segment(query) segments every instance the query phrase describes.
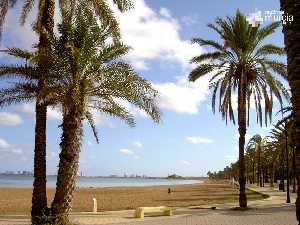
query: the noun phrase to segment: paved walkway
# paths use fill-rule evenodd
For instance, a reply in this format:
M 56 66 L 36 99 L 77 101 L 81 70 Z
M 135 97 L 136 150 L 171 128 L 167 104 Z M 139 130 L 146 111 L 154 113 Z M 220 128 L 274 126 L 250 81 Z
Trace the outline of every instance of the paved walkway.
M 232 209 L 239 203 L 233 204 L 216 204 L 216 210 L 209 209 L 212 205 L 198 207 L 180 208 L 175 208 L 173 211 L 175 216 L 169 217 L 151 215 L 153 216 L 147 216 L 143 219 L 137 219 L 133 217 L 134 212 L 133 210 L 129 210 L 109 212 L 103 212 L 95 214 L 87 213 L 82 213 L 72 214 L 72 218 L 77 224 L 84 225 L 98 225 L 102 224 L 111 225 L 115 224 L 124 225 L 197 225 L 281 225 L 296 225 L 294 201 L 295 203 L 295 194 L 291 194 L 291 204 L 285 204 L 286 192 L 279 192 L 278 190 L 267 187 L 260 188 L 256 186 L 248 186 L 253 190 L 261 192 L 270 196 L 268 199 L 253 201 L 248 203 L 250 209 L 245 211 L 240 211 Z M 0 225 L 6 225 L 19 224 L 26 225 L 30 223 L 28 217 L 24 216 L 0 216 Z

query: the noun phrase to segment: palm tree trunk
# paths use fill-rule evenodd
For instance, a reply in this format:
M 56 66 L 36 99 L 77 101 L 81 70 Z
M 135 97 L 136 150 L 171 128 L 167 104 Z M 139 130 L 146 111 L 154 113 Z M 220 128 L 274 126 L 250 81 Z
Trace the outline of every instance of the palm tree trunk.
M 262 186 L 260 187 L 264 187 L 265 177 L 265 171 L 266 170 L 262 169 Z
M 281 154 L 281 182 L 283 185 L 283 190 L 281 191 L 285 192 L 284 177 L 285 173 L 284 172 L 284 149 L 285 148 L 281 147 L 281 151 L 282 149 Z
M 253 159 L 252 170 L 253 179 L 252 183 L 255 184 L 255 162 Z
M 270 187 L 274 187 L 274 165 L 273 162 L 270 168 Z
M 296 168 L 295 153 L 295 149 L 296 148 L 292 147 L 292 151 L 293 155 L 292 159 L 292 163 L 293 179 L 293 188 L 292 193 L 295 193 L 296 191 Z
M 292 96 L 291 100 L 293 108 L 293 113 L 295 132 L 295 139 L 296 171 L 296 175 L 297 183 L 300 184 L 300 84 L 300 46 L 300 4 L 299 0 L 280 0 L 281 10 L 293 17 L 293 21 L 283 26 L 284 40 L 287 52 L 288 76 L 288 80 L 291 91 Z M 300 187 L 298 184 L 297 193 L 297 198 L 296 202 L 300 202 Z M 297 217 L 300 218 L 300 212 L 299 210 Z
M 258 162 L 258 166 L 259 180 L 259 186 L 262 187 L 262 170 L 261 166 L 262 168 L 261 163 L 261 148 L 259 144 L 258 149 L 258 153 L 259 157 L 258 155 L 259 159 Z
M 63 131 L 62 136 L 62 140 L 60 144 L 61 149 L 59 167 L 58 173 L 57 177 L 56 190 L 55 196 L 52 205 L 52 212 L 55 217 L 55 222 L 60 225 L 68 224 L 69 220 L 68 215 L 71 209 L 72 202 L 73 198 L 73 192 L 75 188 L 75 181 L 77 174 L 78 168 L 80 147 L 82 132 L 83 110 L 76 108 L 74 105 L 72 110 L 71 110 L 63 116 L 63 122 L 62 127 Z
M 239 85 L 238 92 L 238 114 L 239 136 L 239 185 L 240 187 L 239 192 L 240 190 L 239 197 L 239 205 L 242 209 L 247 207 L 247 200 L 245 190 L 245 172 L 244 151 L 245 142 L 246 128 L 246 81 L 244 77 L 243 73 L 242 73 Z
M 244 161 L 246 161 L 245 166 L 245 182 L 247 185 L 248 181 L 248 171 L 247 167 L 248 169 L 247 160 Z
M 39 224 L 42 222 L 38 219 L 45 213 L 46 215 L 48 212 L 47 204 L 46 183 L 46 131 L 47 109 L 47 104 L 40 104 L 40 98 L 38 95 L 36 105 L 36 115 L 35 138 L 34 161 L 34 179 L 33 186 L 32 203 L 31 216 L 32 224 Z M 54 19 L 54 14 L 55 0 L 45 0 L 44 3 L 45 3 L 44 7 L 39 8 L 43 10 L 39 12 L 40 16 L 40 21 L 41 27 L 47 31 L 49 35 L 53 35 Z M 41 32 L 39 39 L 39 51 L 46 56 L 48 55 L 50 50 L 51 50 L 49 41 L 45 34 Z M 47 75 L 47 68 L 48 64 L 42 59 L 39 63 L 40 69 Z M 40 91 L 45 86 L 47 82 L 45 78 L 42 78 L 38 84 Z
M 40 105 L 36 102 L 36 115 L 35 138 L 35 143 L 34 166 L 34 180 L 33 184 L 32 203 L 32 207 L 31 211 L 32 221 L 33 224 L 38 224 L 41 222 L 38 217 L 42 215 L 45 211 L 47 207 L 46 182 L 46 127 L 47 107 L 44 105 Z
M 290 181 L 289 176 L 289 157 L 288 144 L 288 140 L 287 121 L 285 121 L 285 142 L 286 158 L 286 168 L 287 184 L 287 194 L 286 203 L 290 203 L 290 184 L 289 179 Z

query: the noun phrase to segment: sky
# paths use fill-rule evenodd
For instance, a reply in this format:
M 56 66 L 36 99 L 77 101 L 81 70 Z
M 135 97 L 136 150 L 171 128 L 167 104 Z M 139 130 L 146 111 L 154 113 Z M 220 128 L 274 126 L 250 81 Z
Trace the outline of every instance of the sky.
M 266 11 L 279 10 L 279 0 L 253 0 L 249 1 L 237 0 L 212 0 L 208 1 L 190 0 L 134 0 L 135 8 L 123 14 L 116 12 L 115 14 L 119 20 L 122 34 L 122 41 L 133 48 L 126 58 L 135 68 L 140 75 L 150 81 L 159 93 L 159 105 L 162 112 L 162 122 L 158 124 L 153 123 L 144 113 L 130 105 L 126 105 L 135 116 L 136 120 L 136 127 L 131 128 L 119 120 L 94 113 L 100 140 L 98 145 L 94 139 L 90 128 L 84 122 L 84 134 L 80 156 L 79 171 L 86 175 L 112 175 L 135 174 L 153 176 L 166 176 L 174 173 L 185 176 L 204 176 L 209 171 L 218 171 L 238 159 L 238 127 L 230 123 L 226 124 L 219 113 L 213 114 L 211 108 L 211 95 L 208 86 L 209 76 L 202 78 L 194 83 L 189 83 L 187 77 L 194 66 L 188 63 L 191 58 L 209 50 L 191 43 L 191 38 L 196 37 L 219 40 L 218 36 L 207 27 L 207 23 L 213 22 L 216 17 L 232 16 L 238 8 L 246 15 L 259 11 L 263 13 Z M 0 172 L 8 170 L 33 170 L 34 128 L 35 124 L 34 113 L 34 102 L 31 102 L 0 109 Z M 36 16 L 36 8 L 30 14 L 27 23 L 23 27 L 18 25 L 18 18 L 20 14 L 20 4 L 17 9 L 10 11 L 5 22 L 3 38 L 1 44 L 1 49 L 8 47 L 17 47 L 30 49 L 37 39 L 31 28 L 31 24 Z M 58 108 L 48 108 L 47 135 L 47 174 L 57 174 L 60 134 L 61 115 Z M 250 126 L 247 130 L 246 141 L 254 134 L 268 135 L 271 125 L 260 127 L 256 122 L 255 110 L 253 106 L 251 110 Z M 283 36 L 280 28 L 266 42 L 283 46 Z M 16 63 L 14 59 L 0 54 L 0 64 Z M 279 111 L 279 104 L 275 102 L 273 112 Z M 55 21 L 59 23 L 59 14 L 56 10 Z M 233 96 L 234 107 L 237 105 L 237 96 Z M 274 113 L 273 124 L 279 118 Z M 5 83 L 1 79 L 0 87 Z M 269 20 L 263 23 L 268 24 Z

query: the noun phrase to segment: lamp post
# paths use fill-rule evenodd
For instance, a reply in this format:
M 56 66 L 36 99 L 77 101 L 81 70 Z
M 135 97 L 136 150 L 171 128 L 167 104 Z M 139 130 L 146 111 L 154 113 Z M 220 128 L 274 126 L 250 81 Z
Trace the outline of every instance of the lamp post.
M 287 120 L 285 120 L 285 142 L 286 158 L 286 164 L 287 170 L 286 168 L 287 178 L 287 194 L 286 203 L 290 203 L 290 191 L 289 182 L 290 184 L 289 179 L 289 159 L 288 155 L 289 157 L 288 150 L 288 139 L 287 124 Z

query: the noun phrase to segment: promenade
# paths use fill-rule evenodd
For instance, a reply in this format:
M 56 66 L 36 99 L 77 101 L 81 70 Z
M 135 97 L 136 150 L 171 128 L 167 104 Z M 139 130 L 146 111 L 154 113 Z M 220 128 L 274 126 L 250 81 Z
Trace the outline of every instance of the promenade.
M 101 212 L 96 214 L 86 213 L 82 213 L 72 214 L 72 218 L 76 224 L 85 225 L 98 225 L 103 224 L 110 225 L 114 224 L 135 225 L 157 225 L 161 224 L 166 225 L 258 225 L 296 225 L 297 223 L 295 216 L 295 208 L 294 204 L 296 195 L 291 193 L 291 203 L 289 204 L 285 203 L 286 197 L 286 192 L 280 192 L 276 189 L 265 187 L 261 188 L 256 186 L 247 186 L 251 189 L 269 195 L 270 197 L 263 200 L 251 201 L 248 204 L 251 209 L 244 211 L 234 210 L 233 208 L 238 205 L 238 202 L 229 204 L 220 204 L 197 207 L 197 206 L 185 208 L 173 208 L 174 216 L 169 217 L 153 215 L 147 216 L 143 219 L 137 219 L 133 217 L 134 211 L 130 210 L 107 212 Z M 29 218 L 24 216 L 0 216 L 0 225 L 9 225 L 16 224 L 21 225 L 29 224 Z M 215 210 L 209 208 L 213 206 L 217 206 Z

